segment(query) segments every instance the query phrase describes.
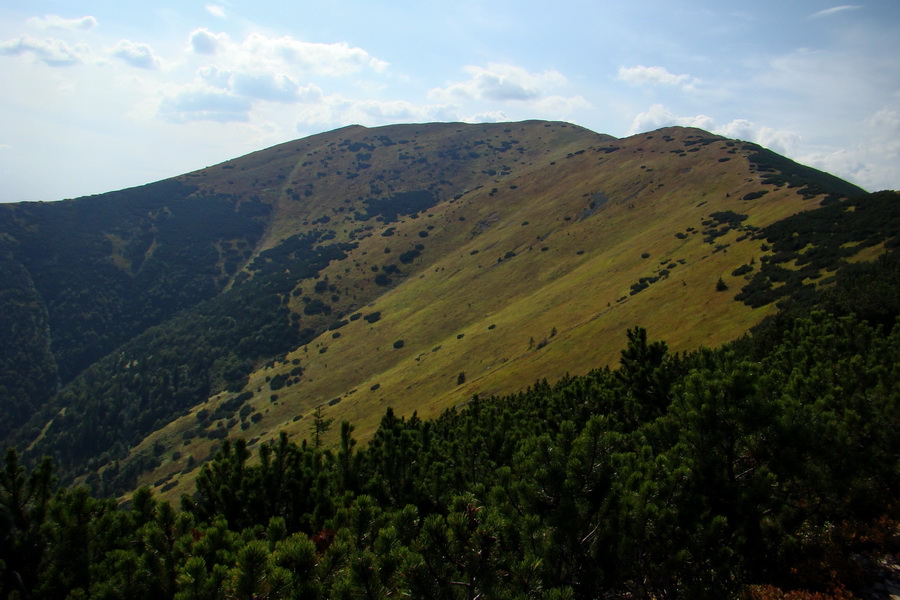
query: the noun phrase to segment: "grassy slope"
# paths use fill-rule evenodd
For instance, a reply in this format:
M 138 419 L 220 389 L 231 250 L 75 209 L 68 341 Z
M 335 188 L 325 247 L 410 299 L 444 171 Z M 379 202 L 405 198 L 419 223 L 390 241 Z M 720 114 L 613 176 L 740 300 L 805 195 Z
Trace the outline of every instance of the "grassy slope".
M 700 225 L 711 212 L 728 210 L 749 215 L 747 224 L 761 227 L 819 202 L 803 199 L 791 189 L 767 186 L 771 193 L 750 202 L 740 198 L 762 188 L 739 145 L 684 145 L 708 134 L 693 129 L 668 129 L 619 141 L 555 124 L 551 128 L 523 127 L 512 133 L 528 151 L 500 161 L 514 168 L 476 190 L 485 177 L 476 165 L 470 173 L 452 173 L 453 181 L 469 191 L 457 200 L 445 189 L 442 202 L 415 219 L 400 219 L 391 238 L 379 235 L 387 226 L 369 220 L 374 227 L 347 260 L 333 264 L 323 274 L 339 290 L 338 313 L 381 311 L 382 319 L 372 325 L 360 318 L 340 329 L 339 339 L 330 332 L 253 375 L 247 388 L 256 393 L 250 403 L 264 418 L 232 432 L 260 443 L 284 430 L 297 439 L 308 435 L 311 410 L 324 403 L 326 417 L 353 422 L 360 439 L 371 435 L 388 405 L 400 414 L 430 417 L 477 394 L 499 394 L 522 389 L 540 377 L 554 378 L 616 363 L 626 329 L 639 324 L 678 351 L 732 340 L 768 314 L 771 308 L 753 310 L 731 299 L 742 283 L 730 271 L 762 254 L 758 241 L 738 241 L 734 230 L 714 242 L 731 245 L 719 253 L 696 232 L 680 240 L 675 234 Z M 284 146 L 283 153 L 302 156 L 279 167 L 287 174 L 266 245 L 290 235 L 297 224 L 333 211 L 344 200 L 365 197 L 366 180 L 340 187 L 337 172 L 348 170 L 336 150 L 341 140 L 380 133 L 395 136 L 410 130 L 348 128 L 297 147 Z M 167 482 L 168 495 L 190 490 L 192 474 L 179 475 L 189 454 L 201 461 L 216 446 L 214 441 L 196 437 L 182 447 L 181 434 L 196 427 L 195 413 L 231 396 L 224 393 L 146 440 L 138 449 L 159 441 L 182 452 L 180 460 L 167 460 L 142 483 Z M 426 247 L 396 286 L 386 291 L 373 285 L 371 267 L 396 262 L 396 255 L 420 242 Z M 303 162 L 322 156 L 331 171 L 315 178 L 316 202 L 298 203 L 283 192 L 286 186 L 305 186 Z M 278 390 L 275 403 L 267 379 L 290 370 L 297 358 L 305 371 L 300 383 Z M 418 132 L 414 142 L 424 153 L 445 142 L 450 125 Z M 629 288 L 641 278 L 653 276 L 674 261 L 670 274 L 632 297 Z M 388 152 L 373 152 L 371 172 L 389 173 L 394 164 Z M 404 173 L 406 189 L 427 185 L 435 171 Z M 358 223 L 336 220 L 330 224 L 342 240 Z M 599 191 L 608 199 L 601 207 L 588 210 Z M 714 291 L 719 276 L 732 286 L 727 292 Z M 237 160 L 230 176 L 240 175 L 242 166 Z M 467 382 L 457 386 L 458 373 L 465 372 Z M 431 224 L 427 239 L 416 235 Z M 252 154 L 242 167 L 252 172 Z M 393 348 L 395 340 L 405 340 L 402 349 Z M 505 135 L 491 129 L 478 135 Z M 511 250 L 516 256 L 497 262 Z

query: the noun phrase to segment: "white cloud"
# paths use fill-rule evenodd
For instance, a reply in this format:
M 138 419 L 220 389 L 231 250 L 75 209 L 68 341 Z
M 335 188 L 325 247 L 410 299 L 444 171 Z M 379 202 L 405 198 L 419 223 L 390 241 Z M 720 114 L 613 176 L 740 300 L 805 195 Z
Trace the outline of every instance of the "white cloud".
M 447 87 L 431 89 L 429 97 L 440 99 L 460 100 L 525 101 L 534 100 L 547 96 L 551 90 L 566 85 L 567 79 L 557 71 L 545 71 L 541 73 L 531 73 L 521 67 L 505 64 L 492 63 L 486 68 L 475 66 L 467 66 L 462 69 L 471 76 L 467 81 L 451 83 Z
M 241 53 L 271 59 L 281 60 L 292 66 L 320 74 L 335 76 L 352 74 L 366 68 L 381 72 L 387 68 L 388 63 L 372 56 L 362 48 L 350 46 L 344 42 L 327 44 L 301 41 L 289 36 L 273 38 L 254 33 L 244 40 L 239 49 Z
M 778 130 L 770 127 L 760 126 L 746 119 L 736 119 L 719 126 L 713 118 L 705 115 L 681 116 L 675 114 L 661 104 L 654 104 L 648 110 L 637 115 L 633 121 L 628 135 L 669 126 L 695 127 L 724 136 L 757 143 L 781 154 L 796 155 L 801 139 L 796 133 L 786 130 Z
M 822 10 L 810 15 L 810 18 L 820 18 L 830 16 L 838 13 L 843 12 L 850 10 L 856 10 L 862 8 L 861 6 L 857 5 L 843 5 L 831 8 Z
M 800 157 L 800 161 L 849 179 L 869 190 L 896 189 L 896 183 L 900 178 L 900 108 L 883 107 L 872 114 L 862 124 L 861 132 L 864 141 L 845 148 L 836 149 L 832 148 L 817 149 Z
M 83 50 L 83 48 L 72 48 L 65 41 L 52 38 L 39 39 L 29 35 L 23 35 L 18 38 L 4 42 L 0 42 L 0 55 L 13 56 L 28 54 L 32 55 L 42 62 L 52 67 L 72 66 L 82 62 L 77 50 Z
M 416 104 L 402 100 L 358 100 L 335 95 L 324 97 L 321 102 L 304 106 L 297 115 L 296 131 L 303 132 L 310 127 L 317 128 L 355 123 L 369 126 L 373 126 L 405 122 L 458 121 L 456 106 L 447 104 Z
M 233 42 L 225 33 L 214 33 L 205 28 L 198 28 L 190 33 L 189 44 L 194 53 L 204 55 L 218 55 L 222 60 L 240 70 L 249 66 L 261 66 L 297 69 L 321 75 L 338 76 L 353 74 L 365 69 L 383 73 L 389 63 L 374 57 L 363 49 L 342 42 L 330 44 L 300 41 L 290 36 L 270 37 L 254 32 L 240 42 Z
M 885 107 L 877 111 L 865 120 L 865 125 L 869 127 L 877 129 L 892 136 L 900 134 L 900 111 L 891 109 Z
M 270 73 L 251 74 L 247 73 L 234 73 L 230 79 L 231 88 L 235 95 L 261 100 L 284 103 L 305 102 L 313 102 L 322 98 L 322 90 L 313 84 L 302 87 L 292 78 L 282 74 Z
M 214 4 L 208 4 L 204 7 L 210 14 L 214 16 L 222 19 L 226 18 L 226 14 L 223 6 Z
M 172 86 L 159 103 L 156 114 L 169 122 L 182 123 L 200 120 L 222 122 L 251 121 L 251 112 L 262 102 L 289 104 L 314 104 L 323 100 L 324 94 L 320 87 L 312 83 L 303 86 L 294 78 L 286 74 L 269 71 L 237 71 L 220 69 L 213 64 L 198 70 L 196 80 L 188 84 Z
M 252 102 L 250 98 L 236 96 L 224 90 L 198 86 L 194 86 L 183 90 L 176 94 L 165 98 L 160 103 L 157 114 L 165 120 L 176 123 L 184 123 L 194 121 L 214 121 L 219 123 L 248 121 Z
M 512 120 L 504 111 L 486 111 L 485 112 L 481 112 L 468 117 L 463 117 L 461 120 L 466 123 L 494 123 L 507 122 Z
M 765 126 L 760 126 L 746 119 L 736 119 L 721 126 L 714 126 L 711 131 L 723 136 L 755 142 L 778 153 L 790 156 L 796 156 L 802 138 L 794 132 L 786 130 L 780 130 Z
M 231 84 L 231 80 L 232 72 L 220 70 L 215 64 L 199 69 L 197 73 L 200 79 L 212 86 L 223 89 L 228 89 Z
M 142 43 L 138 43 L 122 39 L 110 51 L 111 55 L 134 67 L 145 69 L 156 69 L 160 67 L 161 61 L 154 53 L 152 49 L 149 45 Z
M 714 120 L 706 115 L 699 115 L 690 117 L 680 116 L 673 113 L 662 104 L 654 104 L 646 111 L 638 114 L 634 119 L 628 133 L 630 135 L 669 126 L 675 126 L 696 127 L 710 131 L 715 127 Z
M 224 46 L 229 40 L 227 35 L 223 33 L 215 34 L 204 28 L 200 28 L 191 32 L 189 39 L 189 43 L 194 52 L 198 54 L 209 55 L 216 54 L 219 48 Z
M 694 90 L 699 80 L 687 74 L 674 74 L 668 71 L 665 67 L 657 66 L 645 66 L 640 65 L 633 67 L 620 67 L 616 79 L 637 85 L 663 85 L 679 87 L 684 90 Z
M 331 122 L 338 113 L 344 118 L 350 115 L 357 120 L 384 120 L 386 113 L 403 115 L 408 111 L 401 105 L 381 104 L 374 101 L 360 102 L 343 100 L 334 95 L 327 97 L 321 88 L 308 78 L 316 75 L 345 76 L 367 69 L 377 72 L 383 71 L 387 64 L 360 48 L 343 43 L 328 44 L 304 42 L 288 36 L 272 37 L 254 32 L 241 41 L 233 40 L 223 33 L 216 33 L 205 28 L 197 28 L 189 36 L 187 64 L 195 65 L 193 82 L 172 85 L 158 104 L 156 114 L 166 120 L 179 123 L 200 120 L 224 122 L 243 121 L 257 121 L 270 110 L 264 103 L 274 103 L 304 105 L 298 118 L 303 122 Z M 215 55 L 215 64 L 210 63 L 207 56 Z
M 41 18 L 39 17 L 31 17 L 26 22 L 29 26 L 41 29 L 57 29 L 75 31 L 86 31 L 94 28 L 99 24 L 94 16 L 86 16 L 78 18 L 68 19 L 55 15 L 47 15 Z
M 446 111 L 453 108 L 443 105 L 418 105 L 407 101 L 397 100 L 380 101 L 375 100 L 352 101 L 345 112 L 349 115 L 358 115 L 359 118 L 351 119 L 351 122 L 374 123 L 387 123 L 417 121 L 429 121 L 440 120 L 450 114 Z
M 548 96 L 538 100 L 533 103 L 531 108 L 535 114 L 553 120 L 568 120 L 576 111 L 583 110 L 588 110 L 592 108 L 592 104 L 580 94 L 572 97 L 554 96 Z

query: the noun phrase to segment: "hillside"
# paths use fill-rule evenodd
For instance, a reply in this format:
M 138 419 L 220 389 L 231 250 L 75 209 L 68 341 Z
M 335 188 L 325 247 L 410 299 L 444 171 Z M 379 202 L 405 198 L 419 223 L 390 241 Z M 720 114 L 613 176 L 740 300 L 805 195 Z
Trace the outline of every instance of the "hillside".
M 747 303 L 734 298 L 773 251 L 758 232 L 792 215 L 863 193 L 860 189 L 755 146 L 692 129 L 674 127 L 618 140 L 563 123 L 527 122 L 485 125 L 439 124 L 346 128 L 292 142 L 143 188 L 62 202 L 0 206 L 2 268 L 19 275 L 1 302 L 33 334 L 5 333 L 1 381 L 12 393 L 6 437 L 31 456 L 52 453 L 68 478 L 86 476 L 94 488 L 117 494 L 147 482 L 173 496 L 191 488 L 196 470 L 226 436 L 244 436 L 253 448 L 283 431 L 295 439 L 306 437 L 315 418 L 352 422 L 361 441 L 370 438 L 388 406 L 401 416 L 432 417 L 473 397 L 518 392 L 539 378 L 556 379 L 616 362 L 625 330 L 641 324 L 677 352 L 733 340 L 774 311 L 773 298 Z M 840 260 L 871 259 L 884 249 L 876 242 L 847 245 Z M 32 376 L 16 378 L 23 364 L 34 364 Z M 333 444 L 336 428 L 323 441 Z

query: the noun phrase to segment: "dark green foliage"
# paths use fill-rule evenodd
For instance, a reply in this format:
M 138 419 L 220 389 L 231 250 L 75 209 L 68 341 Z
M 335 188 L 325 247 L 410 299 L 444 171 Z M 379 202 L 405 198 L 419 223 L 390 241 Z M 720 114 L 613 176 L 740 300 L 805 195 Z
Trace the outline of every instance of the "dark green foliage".
M 8 246 L 15 258 L 31 273 L 35 288 L 45 304 L 52 336 L 52 348 L 63 382 L 69 381 L 74 375 L 128 339 L 188 307 L 217 295 L 228 279 L 216 266 L 220 258 L 235 264 L 244 260 L 262 233 L 270 207 L 257 202 L 241 202 L 228 195 L 195 197 L 193 187 L 170 180 L 130 189 L 66 202 L 9 205 L 0 210 L 0 230 L 17 242 Z M 116 249 L 112 239 L 122 240 Z M 110 258 L 117 252 L 118 264 Z M 3 340 L 4 345 L 17 340 Z
M 403 264 L 409 264 L 413 262 L 421 253 L 418 248 L 415 248 L 404 252 L 399 255 L 399 261 Z
M 749 217 L 745 214 L 742 214 L 731 211 L 721 211 L 719 212 L 714 212 L 710 214 L 710 218 L 715 220 L 721 224 L 727 224 L 733 227 L 737 227 Z
M 764 174 L 762 183 L 779 187 L 786 185 L 790 188 L 798 188 L 798 192 L 806 198 L 828 193 L 843 197 L 852 198 L 864 192 L 862 189 L 827 173 L 799 164 L 785 157 L 755 144 L 745 143 L 742 149 L 752 151 L 747 158 L 757 171 Z M 744 196 L 745 200 L 754 199 Z
M 377 322 L 381 317 L 381 311 L 375 311 L 377 312 L 369 313 L 362 318 L 367 322 L 371 324 Z
M 652 277 L 644 277 L 640 278 L 638 282 L 634 284 L 632 284 L 631 288 L 630 295 L 634 295 L 642 291 L 660 279 L 657 275 Z
M 439 199 L 431 190 L 417 190 L 419 191 L 400 192 L 388 198 L 372 198 L 364 200 L 367 212 L 361 215 L 361 220 L 368 220 L 380 214 L 384 223 L 396 222 L 399 216 L 412 215 L 426 210 L 438 203 Z
M 702 225 L 707 228 L 702 231 L 704 236 L 703 241 L 709 244 L 713 244 L 717 238 L 725 235 L 734 229 L 745 231 L 753 231 L 757 228 L 750 226 L 741 225 L 747 219 L 747 215 L 736 213 L 730 211 L 712 212 L 709 219 L 703 221 Z M 714 251 L 719 251 L 728 245 L 718 245 Z
M 82 472 L 91 460 L 100 464 L 121 458 L 130 446 L 163 423 L 219 390 L 240 391 L 257 360 L 281 354 L 319 332 L 306 329 L 298 332 L 282 299 L 293 290 L 297 280 L 316 276 L 320 268 L 345 256 L 345 244 L 320 245 L 334 232 L 300 234 L 259 255 L 226 294 L 221 293 L 230 275 L 246 262 L 263 231 L 271 208 L 252 197 L 249 201 L 226 195 L 195 194 L 196 189 L 173 180 L 99 196 L 57 203 L 4 205 L 0 211 L 0 271 L 7 286 L 0 296 L 1 313 L 15 319 L 15 326 L 3 328 L 0 350 L 0 392 L 5 398 L 0 416 L 0 438 L 27 447 L 51 421 L 42 440 L 25 455 L 30 461 L 44 453 L 53 453 L 64 481 Z M 133 477 L 154 459 L 137 458 L 126 465 L 114 465 L 100 481 L 108 494 L 133 488 Z M 23 424 L 27 412 L 32 421 Z
M 52 422 L 45 437 L 27 455 L 46 453 L 54 455 L 64 479 L 80 474 L 90 458 L 109 463 L 121 457 L 124 450 L 167 421 L 233 382 L 237 388 L 259 359 L 283 354 L 319 332 L 300 332 L 290 323 L 288 307 L 281 301 L 293 288 L 297 278 L 312 278 L 331 260 L 345 256 L 342 247 L 315 245 L 320 235 L 314 233 L 304 237 L 295 236 L 288 245 L 262 253 L 251 266 L 254 276 L 231 290 L 181 313 L 164 324 L 150 329 L 94 365 L 61 390 L 55 400 L 33 418 L 34 423 Z M 133 486 L 136 475 L 150 463 L 133 462 L 104 481 L 105 493 L 122 493 Z M 327 314 L 331 308 L 314 298 L 306 307 Z M 59 405 L 69 407 L 64 415 L 55 415 Z
M 0 250 L 0 331 L 6 334 L 0 342 L 0 425 L 0 440 L 4 440 L 16 428 L 26 422 L 31 414 L 41 407 L 57 388 L 58 382 L 56 362 L 51 352 L 51 337 L 47 310 L 26 269 L 17 261 L 10 256 L 3 257 Z
M 328 315 L 332 312 L 330 306 L 320 299 L 316 298 L 312 298 L 309 302 L 305 303 L 303 312 L 307 315 Z
M 900 195 L 896 192 L 877 192 L 804 212 L 775 223 L 757 234 L 768 242 L 774 254 L 764 258 L 758 271 L 735 298 L 753 307 L 762 306 L 783 298 L 801 298 L 812 293 L 813 287 L 804 280 L 817 279 L 860 249 L 882 243 L 889 248 L 900 246 Z M 794 260 L 798 268 L 791 270 L 779 266 Z M 785 283 L 776 288 L 774 283 Z
M 749 273 L 753 270 L 753 266 L 749 264 L 745 264 L 732 271 L 731 275 L 737 277 Z
M 273 391 L 283 388 L 289 377 L 287 374 L 280 373 L 273 376 L 269 382 L 270 389 Z
M 759 190 L 754 192 L 750 192 L 746 194 L 742 197 L 742 200 L 747 201 L 751 201 L 762 197 L 768 193 L 768 190 Z

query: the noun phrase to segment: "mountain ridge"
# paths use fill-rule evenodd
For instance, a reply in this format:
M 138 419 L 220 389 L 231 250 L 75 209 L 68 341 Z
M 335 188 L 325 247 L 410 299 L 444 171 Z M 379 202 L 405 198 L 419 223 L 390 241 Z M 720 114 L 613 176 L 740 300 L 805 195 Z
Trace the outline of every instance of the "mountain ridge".
M 92 435 L 95 449 L 72 457 L 73 476 L 88 474 L 78 463 L 91 455 L 92 484 L 122 490 L 104 479 L 151 483 L 174 493 L 189 486 L 192 469 L 212 453 L 222 436 L 245 435 L 256 445 L 282 431 L 304 438 L 317 406 L 330 418 L 351 421 L 365 440 L 389 405 L 402 415 L 432 416 L 473 396 L 514 392 L 541 377 L 555 378 L 615 362 L 623 330 L 639 324 L 684 350 L 734 339 L 775 309 L 771 304 L 753 309 L 732 299 L 744 278 L 730 273 L 765 256 L 753 232 L 789 215 L 863 192 L 855 186 L 784 159 L 755 145 L 687 128 L 668 128 L 619 139 L 562 123 L 529 122 L 485 125 L 435 124 L 349 127 L 289 142 L 168 180 L 90 200 L 63 201 L 73 207 L 92 202 L 125 209 L 142 193 L 167 186 L 181 190 L 147 201 L 111 231 L 97 225 L 93 270 L 110 273 L 108 282 L 81 291 L 144 317 L 148 309 L 110 292 L 146 276 L 144 297 L 167 299 L 165 291 L 182 285 L 183 299 L 159 305 L 156 321 L 136 346 L 106 345 L 111 353 L 79 374 L 63 369 L 61 395 L 14 437 L 37 453 L 49 447 L 56 454 L 88 442 L 53 424 L 67 420 L 65 406 L 79 407 L 74 418 L 92 415 L 106 432 L 110 416 L 149 411 L 123 434 Z M 27 220 L 46 208 L 16 206 L 0 210 L 5 251 L 15 256 L 23 231 L 52 227 Z M 61 293 L 59 302 L 43 294 L 50 314 L 78 316 L 76 301 Z M 175 287 L 164 268 L 186 257 L 195 261 Z M 165 342 L 177 339 L 195 367 L 172 370 L 179 357 Z M 182 313 L 182 332 L 163 326 Z M 114 406 L 98 401 L 105 393 L 120 398 Z M 52 255 L 45 264 L 58 264 L 65 254 Z M 717 279 L 734 292 L 716 292 Z M 142 359 L 142 346 L 157 350 Z M 99 380 L 108 391 L 94 395 Z M 257 323 L 245 331 L 239 321 Z

